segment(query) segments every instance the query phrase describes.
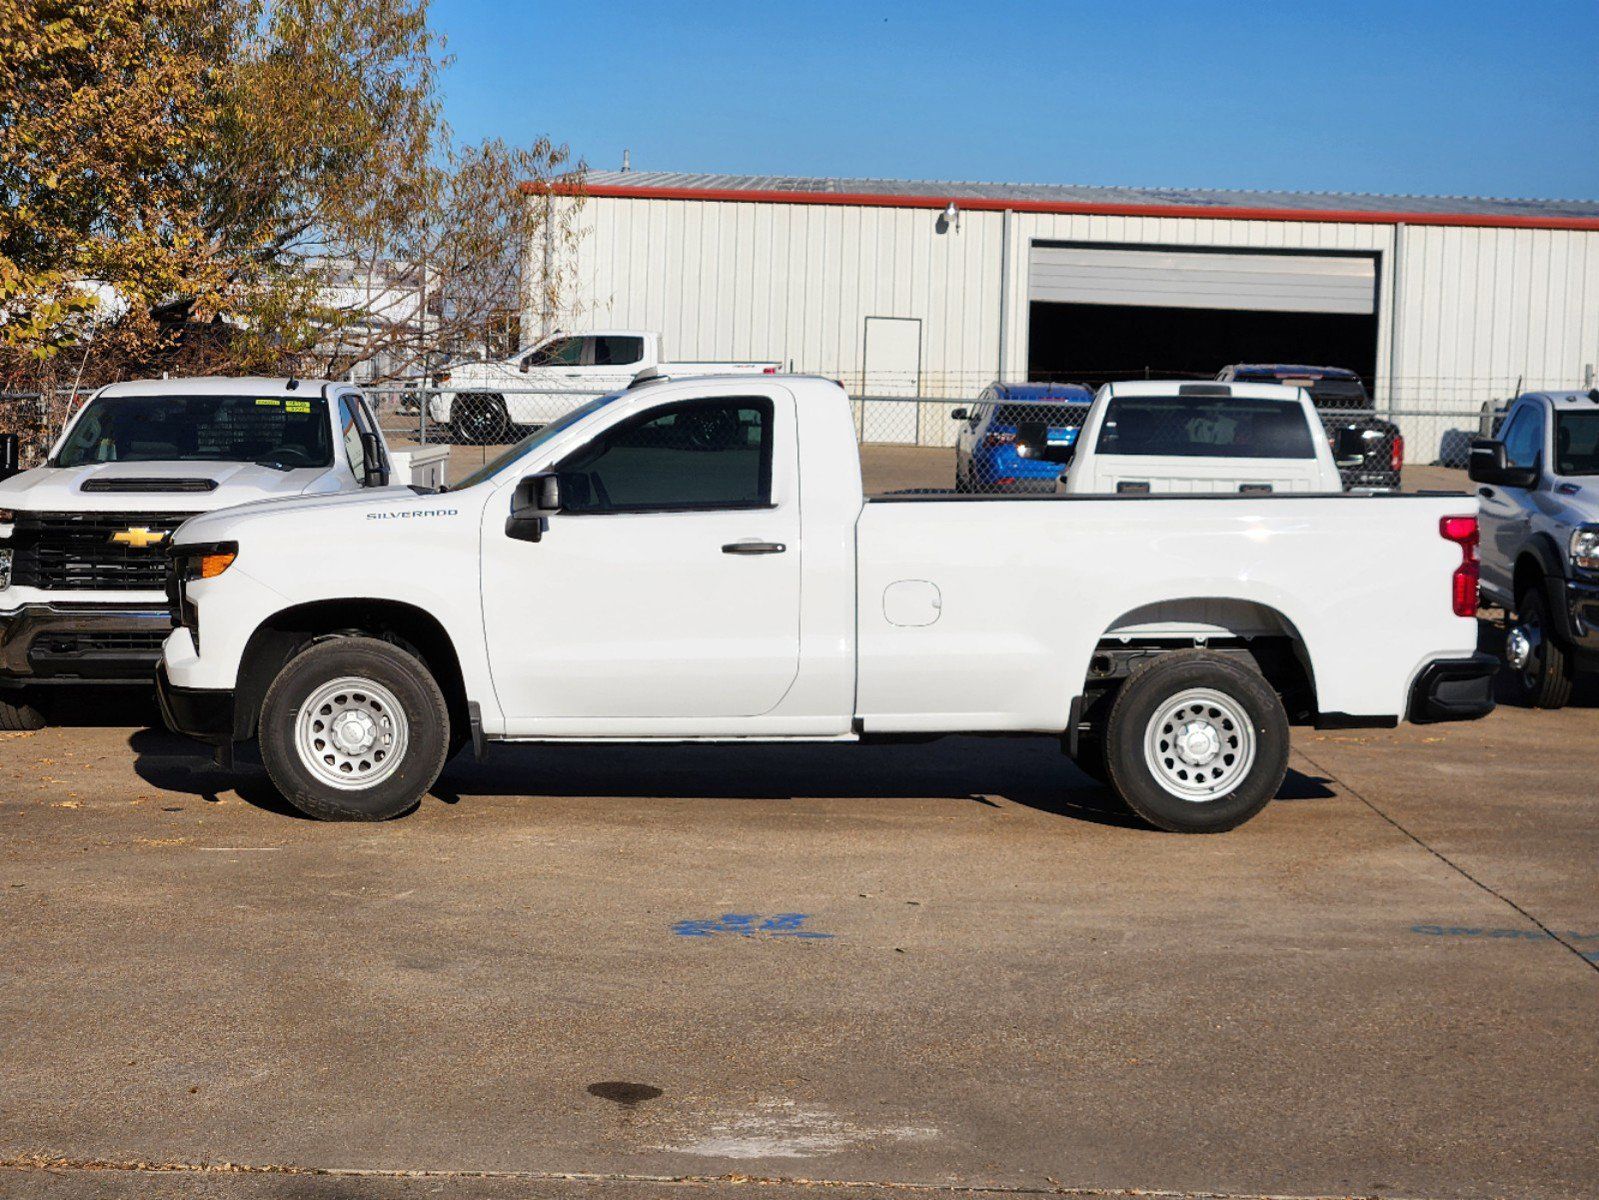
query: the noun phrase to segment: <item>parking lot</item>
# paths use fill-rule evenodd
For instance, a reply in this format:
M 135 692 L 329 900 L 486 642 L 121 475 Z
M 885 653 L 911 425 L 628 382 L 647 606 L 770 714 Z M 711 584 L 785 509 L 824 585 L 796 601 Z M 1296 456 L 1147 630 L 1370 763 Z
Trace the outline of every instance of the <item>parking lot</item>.
M 327 825 L 292 816 L 255 768 L 225 775 L 196 746 L 150 728 L 138 702 L 79 715 L 94 724 L 7 736 L 0 758 L 0 1030 L 0 1195 L 285 1197 L 723 1195 L 765 1181 L 763 1194 L 949 1192 L 1578 1197 L 1599 1191 L 1590 1142 L 1599 1121 L 1599 909 L 1591 698 L 1561 713 L 1501 709 L 1481 724 L 1354 733 L 1299 731 L 1283 796 L 1250 826 L 1217 838 L 1166 836 L 1142 828 L 1043 739 L 959 739 L 898 748 L 499 748 L 484 765 L 458 760 L 418 811 L 389 825 Z

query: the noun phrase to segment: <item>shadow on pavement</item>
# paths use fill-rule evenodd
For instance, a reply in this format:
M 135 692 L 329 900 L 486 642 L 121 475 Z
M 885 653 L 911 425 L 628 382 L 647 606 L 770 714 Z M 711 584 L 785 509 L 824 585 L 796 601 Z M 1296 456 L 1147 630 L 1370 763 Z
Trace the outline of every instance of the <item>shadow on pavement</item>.
M 871 799 L 942 799 L 1000 807 L 1008 803 L 1079 821 L 1128 828 L 1147 828 L 1109 789 L 1080 774 L 1060 752 L 1056 739 L 954 737 L 928 743 L 898 746 L 809 745 L 495 746 L 483 764 L 464 754 L 450 763 L 432 790 L 433 797 L 449 805 L 487 796 L 728 800 Z M 152 786 L 213 801 L 222 793 L 234 792 L 247 803 L 278 815 L 300 817 L 274 790 L 252 747 L 241 747 L 232 771 L 214 766 L 207 748 L 159 730 L 145 729 L 130 736 L 137 774 Z M 1290 770 L 1278 798 L 1295 801 L 1333 798 L 1328 781 Z

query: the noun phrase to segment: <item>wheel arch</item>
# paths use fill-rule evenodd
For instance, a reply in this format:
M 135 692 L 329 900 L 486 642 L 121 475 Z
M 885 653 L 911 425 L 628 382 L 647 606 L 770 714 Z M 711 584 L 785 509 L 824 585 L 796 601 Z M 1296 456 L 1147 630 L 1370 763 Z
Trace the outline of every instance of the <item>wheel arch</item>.
M 253 632 L 242 654 L 235 689 L 234 737 L 240 742 L 255 738 L 260 712 L 268 688 L 285 663 L 312 645 L 334 637 L 360 635 L 387 641 L 415 655 L 434 677 L 445 697 L 456 739 L 468 729 L 469 715 L 463 670 L 453 640 L 435 616 L 414 604 L 390 599 L 366 598 L 313 601 L 283 609 L 269 617 Z
M 1536 585 L 1540 578 L 1544 581 L 1563 579 L 1564 572 L 1561 558 L 1552 538 L 1544 533 L 1538 533 L 1528 540 L 1517 554 L 1512 573 L 1512 601 L 1516 603 L 1528 588 Z
M 1096 641 L 1078 702 L 1073 706 L 1080 716 L 1090 718 L 1099 698 L 1112 701 L 1122 681 L 1147 662 L 1177 650 L 1204 648 L 1228 656 L 1247 659 L 1282 697 L 1291 717 L 1303 721 L 1315 720 L 1319 712 L 1315 674 L 1309 645 L 1298 624 L 1283 609 L 1267 601 L 1218 594 L 1152 602 L 1129 608 L 1107 624 Z

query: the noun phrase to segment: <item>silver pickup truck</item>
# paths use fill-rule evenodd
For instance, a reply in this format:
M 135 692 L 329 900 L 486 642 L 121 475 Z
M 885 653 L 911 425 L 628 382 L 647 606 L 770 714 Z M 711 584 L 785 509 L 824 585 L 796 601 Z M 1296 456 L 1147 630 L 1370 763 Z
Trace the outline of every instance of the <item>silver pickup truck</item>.
M 1484 597 L 1514 615 L 1507 632 L 1505 654 L 1512 686 L 1521 702 L 1532 707 L 1559 708 L 1570 698 L 1575 673 L 1599 670 L 1599 389 L 1531 393 L 1520 396 L 1510 408 L 1496 438 L 1474 441 L 1468 474 L 1479 486 L 1481 537 L 1481 587 Z

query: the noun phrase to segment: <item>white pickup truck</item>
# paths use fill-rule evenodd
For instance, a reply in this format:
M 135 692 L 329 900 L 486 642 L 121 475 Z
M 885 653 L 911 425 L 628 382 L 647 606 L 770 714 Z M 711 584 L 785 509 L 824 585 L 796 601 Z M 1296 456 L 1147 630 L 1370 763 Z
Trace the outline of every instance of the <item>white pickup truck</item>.
M 43 465 L 0 480 L 0 729 L 38 728 L 45 722 L 40 703 L 47 693 L 83 684 L 151 683 L 162 642 L 170 630 L 166 601 L 167 541 L 181 522 L 198 513 L 274 497 L 325 496 L 387 485 L 392 465 L 405 475 L 411 464 L 406 453 L 390 453 L 359 389 L 327 381 L 245 378 L 191 378 L 127 382 L 100 389 L 72 416 Z
M 1308 392 L 1301 387 L 1256 383 L 1225 383 L 1172 380 L 1110 383 L 1100 389 L 1083 420 L 1082 432 L 1069 445 L 1050 444 L 1045 433 L 1019 427 L 1018 454 L 1060 462 L 1066 467 L 1054 490 L 1067 495 L 1179 493 L 1338 493 L 1344 489 L 1328 438 Z
M 550 424 L 441 495 L 392 488 L 359 496 L 292 501 L 194 519 L 173 546 L 175 628 L 165 647 L 158 691 L 170 727 L 216 744 L 225 763 L 232 744 L 256 738 L 269 775 L 290 803 L 317 817 L 379 819 L 405 812 L 431 787 L 454 749 L 491 742 L 860 741 L 961 733 L 1050 735 L 1157 827 L 1198 833 L 1232 828 L 1275 795 L 1287 769 L 1290 723 L 1373 726 L 1480 716 L 1491 709 L 1492 658 L 1476 655 L 1475 502 L 1462 496 L 1031 497 L 909 494 L 864 498 L 850 401 L 838 385 L 818 378 L 757 376 L 651 383 L 593 401 Z
M 667 376 L 777 373 L 780 363 L 759 361 L 707 361 L 676 363 L 667 361 L 659 332 L 620 329 L 554 334 L 504 360 L 454 364 L 433 380 L 440 390 L 429 399 L 428 420 L 449 430 L 454 441 L 472 444 L 503 444 L 517 428 L 541 425 L 596 397 L 625 388 L 642 375 Z

